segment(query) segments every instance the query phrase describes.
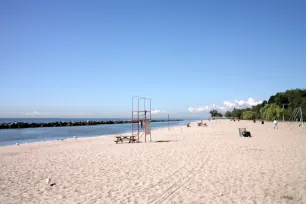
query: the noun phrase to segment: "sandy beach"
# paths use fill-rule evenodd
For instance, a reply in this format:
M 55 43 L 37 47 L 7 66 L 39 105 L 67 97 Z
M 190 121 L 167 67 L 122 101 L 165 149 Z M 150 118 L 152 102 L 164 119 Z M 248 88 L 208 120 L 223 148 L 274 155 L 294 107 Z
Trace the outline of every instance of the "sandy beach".
M 278 131 L 273 129 L 273 124 L 267 122 L 263 125 L 258 122 L 246 121 L 233 122 L 228 120 L 207 122 L 208 127 L 199 127 L 193 122 L 190 128 L 182 126 L 152 130 L 152 143 L 114 144 L 115 136 L 71 139 L 64 141 L 51 141 L 11 146 L 0 147 L 0 204 L 19 203 L 58 203 L 150 203 L 154 204 L 161 203 L 306 203 L 306 128 L 295 127 L 289 130 L 287 124 L 280 122 Z M 239 127 L 249 130 L 253 137 L 249 138 L 239 137 L 238 132 Z M 46 183 L 47 178 L 51 179 L 52 186 Z

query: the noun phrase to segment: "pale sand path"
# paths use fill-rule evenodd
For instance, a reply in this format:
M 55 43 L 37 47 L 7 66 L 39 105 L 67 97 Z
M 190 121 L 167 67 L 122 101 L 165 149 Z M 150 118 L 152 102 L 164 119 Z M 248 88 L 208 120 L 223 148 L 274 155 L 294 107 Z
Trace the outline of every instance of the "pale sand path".
M 172 140 L 168 142 L 129 144 L 115 144 L 112 137 L 81 138 L 76 140 L 41 142 L 16 146 L 0 147 L 0 204 L 13 203 L 113 203 L 248 203 L 306 203 L 306 129 L 295 129 L 288 130 L 284 124 L 280 124 L 280 130 L 272 130 L 272 123 L 261 124 L 248 121 L 233 122 L 229 121 L 221 121 L 216 123 L 208 122 L 208 127 L 197 127 L 194 122 L 191 128 L 183 127 L 174 127 L 170 131 L 166 128 L 153 131 L 152 140 Z M 238 127 L 245 127 L 253 133 L 253 138 L 243 138 L 238 136 Z M 50 187 L 44 180 L 49 177 L 57 185 Z

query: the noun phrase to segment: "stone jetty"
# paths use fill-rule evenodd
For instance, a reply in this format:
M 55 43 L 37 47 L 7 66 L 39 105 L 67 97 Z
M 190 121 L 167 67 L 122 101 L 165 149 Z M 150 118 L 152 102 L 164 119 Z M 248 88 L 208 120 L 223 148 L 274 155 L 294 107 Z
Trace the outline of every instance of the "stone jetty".
M 96 125 L 115 124 L 119 124 L 132 123 L 132 121 L 130 120 L 100 120 L 90 121 L 86 120 L 88 121 L 58 121 L 54 122 L 36 123 L 20 122 L 4 123 L 0 123 L 0 129 L 11 129 L 28 128 L 32 128 L 51 127 L 57 127 L 76 126 L 91 126 Z M 168 122 L 168 120 L 155 120 L 150 121 L 153 122 Z M 169 120 L 170 121 L 183 121 L 180 119 L 171 119 L 173 120 Z M 138 123 L 136 122 L 134 121 L 134 123 Z

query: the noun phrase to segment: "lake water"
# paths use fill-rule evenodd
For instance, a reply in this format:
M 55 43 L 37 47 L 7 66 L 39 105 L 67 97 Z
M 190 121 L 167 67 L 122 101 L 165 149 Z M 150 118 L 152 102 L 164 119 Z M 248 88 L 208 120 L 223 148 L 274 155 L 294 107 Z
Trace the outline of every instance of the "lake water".
M 132 124 L 112 124 L 108 125 L 84 126 L 55 127 L 34 128 L 18 129 L 6 129 L 0 130 L 0 146 L 11 145 L 18 143 L 20 144 L 28 142 L 35 142 L 43 140 L 53 140 L 60 139 L 71 138 L 75 136 L 80 137 L 89 137 L 105 135 L 127 133 L 131 132 Z M 3 122 L 41 122 L 66 121 L 75 121 L 98 120 L 118 120 L 120 119 L 96 119 L 98 118 L 90 119 L 44 119 L 38 118 L 40 119 L 0 119 L 0 123 Z M 168 122 L 157 122 L 152 124 L 152 129 L 164 127 L 168 127 Z M 177 121 L 169 122 L 169 126 L 176 126 L 186 124 L 187 120 L 182 121 Z M 125 120 L 121 118 L 121 120 Z

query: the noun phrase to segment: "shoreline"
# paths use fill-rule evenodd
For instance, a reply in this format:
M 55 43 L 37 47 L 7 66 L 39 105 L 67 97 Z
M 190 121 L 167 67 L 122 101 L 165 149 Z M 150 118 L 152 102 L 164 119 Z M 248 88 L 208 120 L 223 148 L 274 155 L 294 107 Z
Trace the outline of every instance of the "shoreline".
M 54 144 L 58 144 L 57 142 L 73 141 L 80 140 L 100 140 L 104 138 L 111 138 L 115 139 L 115 136 L 119 136 L 117 135 L 123 136 L 127 136 L 131 135 L 131 132 L 123 132 L 117 134 L 95 135 L 87 137 L 82 137 L 82 136 L 74 138 L 75 137 L 71 137 L 63 139 L 50 140 L 38 141 L 26 143 L 18 143 L 18 145 L 15 144 L 7 145 L 0 146 L 0 151 L 2 147 L 3 148 L 7 147 L 9 148 L 17 146 L 34 145 L 38 145 L 47 144 L 51 145 Z M 152 129 L 152 133 L 162 130 L 168 130 L 168 127 L 159 127 Z M 173 128 L 182 128 L 186 126 L 185 124 L 183 125 L 174 125 L 169 127 L 170 129 Z M 138 142 L 141 143 L 145 143 L 143 142 Z M 149 143 L 151 142 L 146 142 Z
M 34 141 L 32 141 L 29 138 L 30 142 L 24 141 L 20 142 L 14 142 L 10 144 L 4 145 L 0 145 L 0 149 L 2 147 L 12 146 L 16 146 L 16 143 L 19 145 L 23 145 L 28 144 L 37 143 L 41 142 L 42 143 L 53 141 L 60 141 L 72 139 L 73 141 L 74 137 L 78 138 L 76 139 L 90 138 L 101 137 L 105 137 L 119 135 L 131 135 L 131 130 L 129 129 L 128 131 L 124 131 L 112 134 L 103 134 L 86 136 L 72 136 L 64 138 L 45 139 L 41 140 L 38 139 Z M 165 128 L 168 128 L 167 123 L 165 126 L 159 127 L 152 127 L 152 131 Z M 170 124 L 169 128 L 173 127 L 184 126 L 183 124 Z M 10 129 L 13 130 L 24 130 L 22 129 Z M 176 121 L 179 122 L 188 122 L 184 120 L 185 121 Z M 57 127 L 60 128 L 66 128 L 64 127 Z M 8 129 L 3 129 L 6 130 L 10 130 Z M 119 125 L 121 124 L 117 124 L 115 125 Z M 49 127 L 45 127 L 43 128 L 47 128 Z M 175 121 L 174 121 L 172 122 L 177 122 Z M 38 129 L 36 128 L 35 128 L 33 129 Z M 25 130 L 28 128 L 24 129 Z M 193 119 L 192 121 L 194 121 Z M 156 123 L 158 123 L 157 121 Z M 0 130 L 1 132 L 1 128 Z M 26 140 L 25 138 L 24 140 Z

